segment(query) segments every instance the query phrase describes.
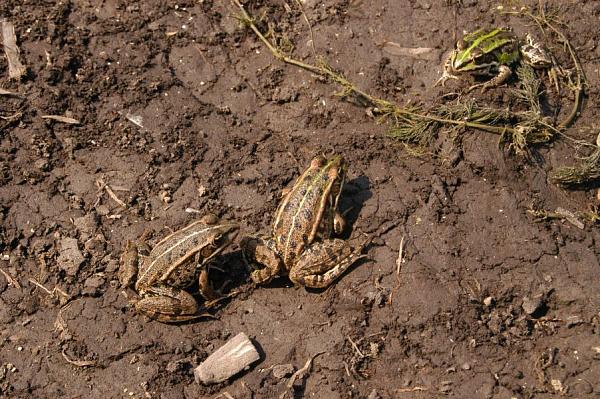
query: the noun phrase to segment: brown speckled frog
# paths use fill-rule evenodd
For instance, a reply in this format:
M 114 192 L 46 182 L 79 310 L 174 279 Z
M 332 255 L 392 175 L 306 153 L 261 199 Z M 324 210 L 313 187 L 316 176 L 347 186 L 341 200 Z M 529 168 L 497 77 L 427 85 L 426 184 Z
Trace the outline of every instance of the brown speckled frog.
M 343 158 L 338 155 L 328 158 L 319 155 L 312 160 L 309 167 L 295 182 L 291 188 L 284 190 L 282 200 L 277 209 L 273 223 L 272 236 L 267 238 L 251 237 L 244 237 L 240 244 L 246 262 L 256 268 L 250 276 L 255 283 L 265 283 L 281 274 L 287 274 L 292 282 L 299 285 L 315 288 L 327 287 L 352 264 L 365 256 L 360 254 L 362 247 L 353 250 L 345 240 L 331 238 L 332 232 L 339 233 L 343 230 L 344 221 L 337 209 L 339 199 L 345 176 L 345 167 Z
M 174 322 L 190 320 L 199 317 L 197 303 L 193 296 L 184 290 L 190 286 L 198 276 L 201 294 L 207 299 L 215 299 L 213 291 L 209 288 L 207 266 L 208 262 L 221 252 L 237 235 L 239 225 L 232 223 L 222 223 L 213 215 L 207 215 L 201 219 L 167 236 L 154 246 L 151 251 L 145 243 L 136 244 L 129 241 L 121 258 L 119 278 L 123 286 L 130 286 L 135 279 L 135 289 L 142 298 L 134 304 L 137 311 L 161 322 Z

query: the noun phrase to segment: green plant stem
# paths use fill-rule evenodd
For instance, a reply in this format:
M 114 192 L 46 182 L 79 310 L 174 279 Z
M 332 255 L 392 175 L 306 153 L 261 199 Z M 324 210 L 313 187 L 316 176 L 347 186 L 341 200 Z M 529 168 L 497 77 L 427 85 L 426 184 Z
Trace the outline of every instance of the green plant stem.
M 414 118 L 424 119 L 440 123 L 458 126 L 463 126 L 477 129 L 501 135 L 507 133 L 514 134 L 519 132 L 515 129 L 507 125 L 497 126 L 468 121 L 440 118 L 432 115 L 413 112 L 399 106 L 388 101 L 374 97 L 359 89 L 353 84 L 340 74 L 326 67 L 308 64 L 290 57 L 284 54 L 265 37 L 256 26 L 253 19 L 247 12 L 238 0 L 231 0 L 241 11 L 242 18 L 240 18 L 257 36 L 269 50 L 275 58 L 285 63 L 296 66 L 321 76 L 331 79 L 346 89 L 346 91 L 364 100 L 376 108 L 382 114 L 402 115 Z

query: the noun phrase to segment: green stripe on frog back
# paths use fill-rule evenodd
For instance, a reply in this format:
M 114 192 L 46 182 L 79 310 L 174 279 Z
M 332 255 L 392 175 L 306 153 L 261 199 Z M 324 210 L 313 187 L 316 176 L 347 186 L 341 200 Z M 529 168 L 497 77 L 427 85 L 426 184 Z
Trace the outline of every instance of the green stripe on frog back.
M 479 30 L 467 35 L 462 39 L 468 42 L 472 39 L 472 43 L 464 50 L 460 51 L 459 58 L 460 63 L 464 63 L 471 55 L 474 49 L 479 48 L 484 54 L 490 52 L 496 48 L 498 48 L 507 43 L 511 42 L 513 39 L 509 37 L 498 38 L 495 40 L 489 40 L 500 33 L 505 32 L 505 30 L 501 28 L 497 28 L 485 34 L 479 34 L 483 30 Z M 477 37 L 473 39 L 472 37 Z

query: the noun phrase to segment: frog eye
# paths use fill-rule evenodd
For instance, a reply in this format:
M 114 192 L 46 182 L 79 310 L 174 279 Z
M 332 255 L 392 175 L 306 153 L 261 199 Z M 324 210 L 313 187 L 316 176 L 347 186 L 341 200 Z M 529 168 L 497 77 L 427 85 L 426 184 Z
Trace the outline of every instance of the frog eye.
M 460 40 L 456 42 L 456 47 L 458 50 L 462 50 L 466 48 L 466 42 L 464 40 Z

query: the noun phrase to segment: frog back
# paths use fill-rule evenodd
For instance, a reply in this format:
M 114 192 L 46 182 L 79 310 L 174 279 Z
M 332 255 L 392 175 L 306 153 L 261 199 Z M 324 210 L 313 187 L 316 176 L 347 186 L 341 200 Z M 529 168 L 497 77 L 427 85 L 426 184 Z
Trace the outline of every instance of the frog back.
M 331 231 L 333 223 L 333 214 L 330 210 L 336 206 L 343 179 L 343 171 L 340 166 L 339 158 L 328 160 L 318 157 L 313 160 L 310 167 L 299 178 L 280 204 L 276 212 L 276 216 L 273 226 L 273 235 L 276 247 L 285 265 L 292 265 L 298 257 L 316 238 L 324 235 L 324 230 Z

